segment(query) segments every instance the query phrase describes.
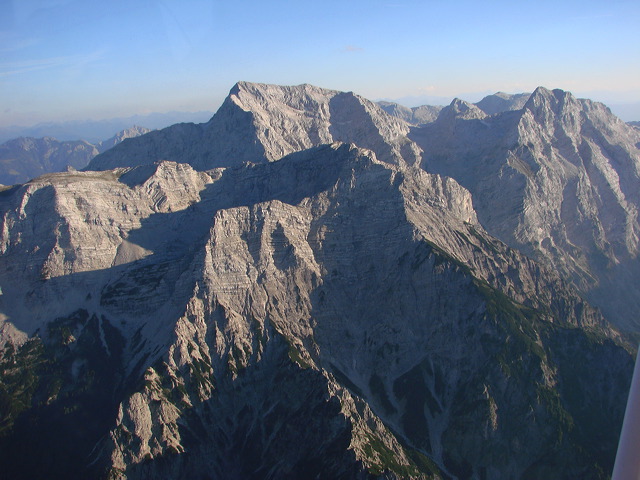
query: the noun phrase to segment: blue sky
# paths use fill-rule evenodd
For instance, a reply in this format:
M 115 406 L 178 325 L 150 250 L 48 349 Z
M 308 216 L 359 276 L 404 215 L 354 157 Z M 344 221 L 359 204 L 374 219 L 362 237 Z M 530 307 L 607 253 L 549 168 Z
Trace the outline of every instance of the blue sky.
M 307 82 L 329 88 L 355 92 L 371 99 L 398 99 L 410 106 L 420 103 L 448 103 L 455 95 L 475 102 L 488 93 L 532 91 L 538 85 L 569 90 L 577 95 L 616 104 L 636 104 L 640 121 L 640 2 L 634 1 L 425 1 L 392 0 L 322 1 L 245 1 L 227 2 L 196 0 L 0 0 L 0 127 L 13 124 L 29 125 L 44 121 L 106 118 L 175 110 L 216 110 L 236 80 L 292 85 Z

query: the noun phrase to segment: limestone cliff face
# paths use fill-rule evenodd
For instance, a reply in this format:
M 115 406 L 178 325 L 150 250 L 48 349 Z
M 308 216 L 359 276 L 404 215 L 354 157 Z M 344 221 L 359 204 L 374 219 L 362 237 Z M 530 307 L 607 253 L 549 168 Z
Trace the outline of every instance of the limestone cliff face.
M 27 430 L 42 438 L 42 450 L 60 458 L 70 441 L 77 445 L 76 468 L 52 462 L 68 478 L 336 478 L 541 478 L 561 471 L 577 478 L 597 478 L 611 467 L 633 362 L 622 337 L 553 273 L 487 234 L 478 221 L 470 193 L 452 179 L 427 173 L 414 164 L 382 162 L 372 150 L 337 143 L 304 150 L 272 162 L 199 172 L 188 165 L 170 162 L 104 171 L 51 175 L 1 193 L 0 281 L 4 294 L 0 298 L 4 324 L 38 338 L 3 352 L 3 371 L 12 373 L 17 365 L 30 375 L 33 392 L 14 388 L 9 373 L 3 381 L 10 399 L 29 406 L 36 425 L 29 430 L 17 408 L 8 416 L 14 427 L 2 435 L 4 461 L 20 479 L 38 476 L 40 463 L 20 461 Z M 68 428 L 51 435 L 59 418 Z
M 452 177 L 471 191 L 480 222 L 489 232 L 544 264 L 552 266 L 569 279 L 611 318 L 625 328 L 634 330 L 638 328 L 638 268 L 638 192 L 640 161 L 637 132 L 612 115 L 604 105 L 574 98 L 569 92 L 539 88 L 531 96 L 522 110 L 504 112 L 485 119 L 470 119 L 458 114 L 453 120 L 436 122 L 421 129 L 414 129 L 410 137 L 420 144 L 424 150 L 423 169 Z

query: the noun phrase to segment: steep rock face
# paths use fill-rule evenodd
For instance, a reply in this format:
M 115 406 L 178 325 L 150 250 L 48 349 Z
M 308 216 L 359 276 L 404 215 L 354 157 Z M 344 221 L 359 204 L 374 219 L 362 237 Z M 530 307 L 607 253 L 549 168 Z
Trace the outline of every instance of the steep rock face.
M 100 417 L 94 430 L 82 431 L 83 455 L 73 475 L 118 478 L 317 478 L 479 478 L 552 476 L 558 470 L 573 478 L 599 478 L 598 472 L 610 470 L 633 361 L 617 334 L 555 275 L 489 236 L 477 222 L 470 194 L 453 180 L 424 172 L 418 167 L 379 161 L 371 151 L 337 143 L 296 153 L 275 162 L 202 172 L 172 162 L 104 172 L 81 172 L 53 175 L 3 193 L 0 205 L 3 219 L 0 285 L 12 290 L 0 298 L 4 321 L 30 334 L 41 333 L 43 354 L 19 346 L 16 360 L 30 367 L 38 393 L 30 397 L 35 420 L 49 419 L 48 411 L 73 406 L 84 415 Z M 100 414 L 90 408 L 92 397 L 74 397 L 71 392 L 81 379 L 106 377 L 105 407 Z M 39 369 L 38 358 L 66 358 L 56 378 Z M 58 452 L 71 432 L 56 441 L 44 436 L 42 451 Z M 21 433 L 18 422 L 2 441 L 8 445 Z M 106 372 L 96 369 L 106 359 L 118 366 Z M 50 396 L 59 381 L 69 396 Z M 95 245 L 93 264 L 83 250 Z M 94 372 L 94 377 L 78 375 L 80 367 Z M 592 428 L 600 432 L 597 442 L 589 434 Z M 10 388 L 11 398 L 25 398 Z
M 419 159 L 419 149 L 405 137 L 410 129 L 404 122 L 388 115 L 374 103 L 352 93 L 338 92 L 308 85 L 289 87 L 239 82 L 231 91 L 220 109 L 207 124 L 180 124 L 148 135 L 122 148 L 116 148 L 94 159 L 87 168 L 93 170 L 104 170 L 117 167 L 134 166 L 161 160 L 170 160 L 190 164 L 198 169 L 239 165 L 245 162 L 274 161 L 288 154 L 308 148 L 337 141 L 356 144 L 361 147 L 373 149 L 382 160 L 392 163 L 403 161 L 414 163 Z
M 2 214 L 0 285 L 4 294 L 2 314 L 11 318 L 19 329 L 32 334 L 35 327 L 53 315 L 67 315 L 69 304 L 91 297 L 90 305 L 100 300 L 101 277 L 100 272 L 145 258 L 167 243 L 185 243 L 191 239 L 191 230 L 180 232 L 171 229 L 184 227 L 179 224 L 152 224 L 149 235 L 142 238 L 129 239 L 129 233 L 140 228 L 141 223 L 157 212 L 169 212 L 173 209 L 183 209 L 199 200 L 199 192 L 209 178 L 207 174 L 195 172 L 186 165 L 162 164 L 147 167 L 146 171 L 126 172 L 121 171 L 49 174 L 31 182 L 0 193 Z M 80 294 L 73 286 L 74 281 L 86 282 L 86 286 Z M 84 280 L 78 280 L 87 272 L 94 272 Z
M 414 130 L 410 136 L 424 148 L 423 166 L 426 170 L 450 176 L 471 191 L 480 222 L 492 234 L 543 263 L 554 266 L 562 275 L 573 280 L 582 291 L 611 318 L 618 317 L 626 329 L 638 329 L 638 272 L 638 189 L 640 161 L 637 132 L 612 115 L 604 105 L 575 98 L 567 92 L 538 88 L 522 110 L 505 112 L 486 119 L 465 118 L 461 116 Z M 624 310 L 630 314 L 620 316 Z

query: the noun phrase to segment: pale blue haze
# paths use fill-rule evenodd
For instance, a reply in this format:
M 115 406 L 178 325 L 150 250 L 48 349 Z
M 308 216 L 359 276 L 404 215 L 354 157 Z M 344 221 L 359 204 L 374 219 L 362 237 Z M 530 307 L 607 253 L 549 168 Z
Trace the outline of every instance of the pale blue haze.
M 539 1 L 535 2 L 409 1 L 247 1 L 227 2 L 192 0 L 181 1 L 141 0 L 0 0 L 0 126 L 90 118 L 96 119 L 173 110 L 216 110 L 236 80 L 283 84 L 312 83 L 324 87 L 355 92 L 372 99 L 399 99 L 407 104 L 448 102 L 455 95 L 475 102 L 488 93 L 530 91 L 539 85 L 569 90 L 581 96 L 616 104 L 636 104 L 640 120 L 640 1 Z

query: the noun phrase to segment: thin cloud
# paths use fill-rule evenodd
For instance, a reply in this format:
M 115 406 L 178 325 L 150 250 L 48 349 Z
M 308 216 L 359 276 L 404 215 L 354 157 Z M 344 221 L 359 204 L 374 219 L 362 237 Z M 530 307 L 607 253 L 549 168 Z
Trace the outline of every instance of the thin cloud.
M 13 40 L 10 35 L 0 33 L 0 52 L 5 53 L 10 53 L 17 52 L 24 49 L 34 46 L 41 42 L 36 38 L 25 38 L 17 40 Z
M 0 63 L 0 77 L 7 77 L 15 75 L 54 68 L 65 67 L 71 67 L 86 64 L 100 59 L 103 55 L 104 51 L 98 51 L 85 55 L 78 55 L 54 57 L 19 61 L 12 62 Z
M 360 52 L 364 50 L 363 48 L 356 46 L 350 45 L 348 45 L 343 48 L 343 51 L 348 52 Z

